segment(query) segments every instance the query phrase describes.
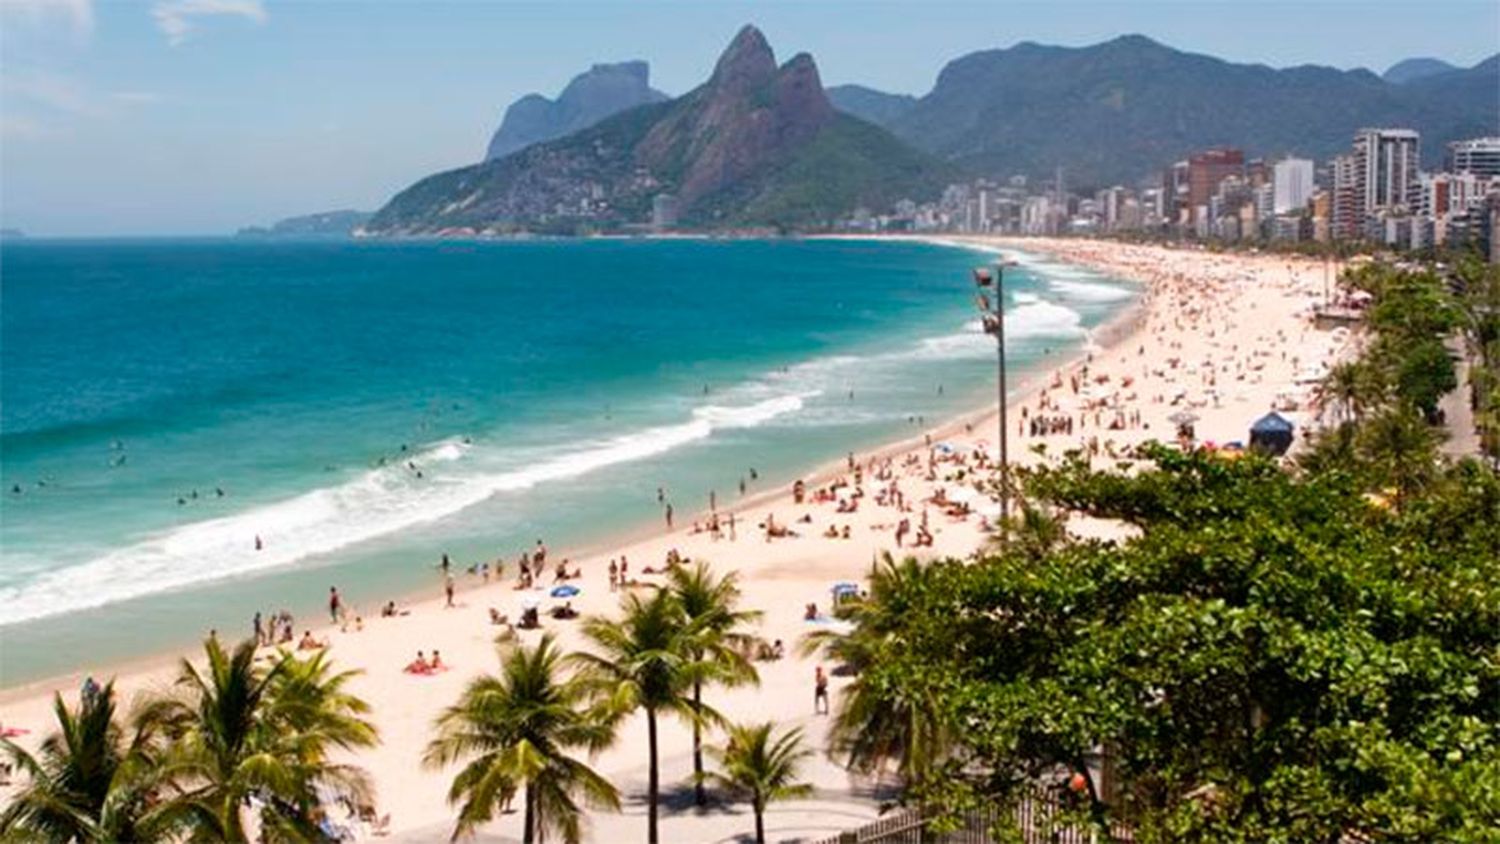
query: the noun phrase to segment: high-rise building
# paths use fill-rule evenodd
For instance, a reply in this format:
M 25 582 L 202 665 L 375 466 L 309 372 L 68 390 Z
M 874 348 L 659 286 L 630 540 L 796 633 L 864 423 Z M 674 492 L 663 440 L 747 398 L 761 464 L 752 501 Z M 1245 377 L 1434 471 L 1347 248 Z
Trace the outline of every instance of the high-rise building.
M 1415 205 L 1419 168 L 1419 133 L 1409 129 L 1367 129 L 1358 130 L 1354 138 L 1353 151 L 1357 212 L 1361 219 L 1382 211 L 1397 211 L 1407 209 Z
M 1500 177 L 1500 137 L 1484 137 L 1448 143 L 1447 170 L 1456 173 L 1471 173 L 1483 177 Z
M 1306 205 L 1314 189 L 1314 163 L 1309 159 L 1287 158 L 1277 162 L 1274 166 L 1274 214 L 1284 214 L 1302 210 Z
M 1191 156 L 1188 161 L 1188 207 L 1195 209 L 1208 203 L 1210 198 L 1216 193 L 1221 182 L 1229 176 L 1243 176 L 1245 158 L 1242 150 L 1225 148 L 1208 150 Z
M 652 206 L 652 227 L 659 231 L 669 229 L 677 225 L 677 204 L 675 199 L 672 195 L 663 193 L 653 197 Z
M 1330 234 L 1334 239 L 1352 238 L 1358 236 L 1362 229 L 1363 219 L 1359 209 L 1357 194 L 1356 166 L 1354 157 L 1350 155 L 1336 156 L 1330 164 L 1332 189 L 1330 200 Z

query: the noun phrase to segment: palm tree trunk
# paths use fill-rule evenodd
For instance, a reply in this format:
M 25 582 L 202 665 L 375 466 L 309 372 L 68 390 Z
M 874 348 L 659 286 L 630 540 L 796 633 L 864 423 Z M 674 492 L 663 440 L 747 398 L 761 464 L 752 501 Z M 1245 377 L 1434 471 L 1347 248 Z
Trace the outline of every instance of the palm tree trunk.
M 695 796 L 696 805 L 702 808 L 706 803 L 706 790 L 704 784 L 704 773 L 702 747 L 701 723 L 695 719 L 693 726 L 693 749 Z M 701 681 L 694 680 L 693 694 L 694 712 L 696 716 L 701 713 Z
M 648 707 L 646 711 L 648 727 L 649 761 L 648 792 L 648 844 L 659 844 L 658 823 L 659 774 L 658 767 L 657 723 L 655 710 Z
M 529 781 L 525 788 L 524 802 L 525 800 L 523 838 L 523 844 L 534 844 L 536 820 L 535 815 L 535 798 L 532 785 Z
M 764 821 L 764 804 L 757 798 L 753 803 L 753 807 L 755 818 L 755 826 L 756 840 L 757 844 L 765 844 L 766 840 L 765 836 Z

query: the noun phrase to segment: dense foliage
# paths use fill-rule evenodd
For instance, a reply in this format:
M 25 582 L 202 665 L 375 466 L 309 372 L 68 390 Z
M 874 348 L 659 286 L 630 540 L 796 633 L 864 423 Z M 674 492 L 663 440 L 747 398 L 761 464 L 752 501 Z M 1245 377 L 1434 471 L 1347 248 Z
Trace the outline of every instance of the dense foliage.
M 1500 476 L 1479 458 L 1450 462 L 1437 454 L 1442 432 L 1429 421 L 1457 380 L 1444 342 L 1455 329 L 1478 336 L 1494 329 L 1483 272 L 1458 291 L 1436 274 L 1371 265 L 1347 280 L 1372 296 L 1365 354 L 1332 370 L 1323 390 L 1335 424 L 1289 465 L 1261 457 L 1145 446 L 1130 469 L 1097 469 L 1075 456 L 1022 473 L 1025 504 L 1008 541 L 969 561 L 889 562 L 872 578 L 870 599 L 853 611 L 854 632 L 810 641 L 858 674 L 841 699 L 829 750 L 855 770 L 899 772 L 909 801 L 941 815 L 1055 788 L 1074 824 L 1130 825 L 1137 841 L 1500 841 Z M 1122 522 L 1119 541 L 1061 539 L 1056 520 L 1071 512 Z
M 1148 452 L 1155 467 L 1132 476 L 1092 471 L 1080 462 L 1044 470 L 1029 478 L 1031 494 L 1071 508 L 1128 521 L 1142 533 L 1124 544 L 1076 541 L 1042 557 L 999 553 L 975 564 L 939 563 L 903 590 L 901 623 L 860 674 L 865 712 L 915 706 L 954 739 L 939 757 L 942 773 L 915 781 L 911 799 L 951 808 L 1084 774 L 1078 808 L 1096 819 L 1128 819 L 1140 841 L 1336 841 L 1352 832 L 1392 840 L 1486 840 L 1500 821 L 1500 567 L 1494 550 L 1500 547 L 1500 486 L 1494 475 L 1472 463 L 1445 473 L 1400 512 L 1372 504 L 1348 476 L 1297 477 L 1258 457 L 1238 460 L 1158 449 Z

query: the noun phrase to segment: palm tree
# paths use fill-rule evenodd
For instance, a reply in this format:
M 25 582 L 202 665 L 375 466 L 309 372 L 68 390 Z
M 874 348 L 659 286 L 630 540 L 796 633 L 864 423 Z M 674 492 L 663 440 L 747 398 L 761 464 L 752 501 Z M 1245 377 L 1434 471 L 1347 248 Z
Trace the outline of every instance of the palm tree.
M 850 616 L 856 627 L 850 632 L 816 631 L 805 636 L 799 647 L 807 655 L 821 651 L 826 658 L 838 662 L 855 675 L 840 696 L 829 735 L 829 754 L 843 759 L 847 767 L 862 773 L 876 773 L 893 764 L 909 785 L 921 785 L 953 745 L 953 732 L 934 703 L 907 693 L 895 696 L 869 678 L 868 669 L 901 644 L 908 619 L 920 615 L 918 604 L 932 580 L 933 568 L 908 557 L 898 564 L 887 554 L 871 576 L 869 597 L 854 605 Z
M 700 561 L 691 567 L 674 567 L 669 574 L 668 588 L 681 607 L 687 623 L 698 631 L 689 645 L 691 664 L 697 669 L 692 677 L 692 705 L 696 711 L 702 713 L 702 688 L 708 682 L 731 686 L 759 682 L 758 672 L 744 654 L 753 638 L 740 630 L 743 626 L 759 619 L 761 612 L 735 609 L 740 596 L 736 572 L 717 579 L 708 563 Z M 692 721 L 695 801 L 700 807 L 705 804 L 702 728 L 704 721 L 700 718 Z
M 613 741 L 612 726 L 586 707 L 587 690 L 577 679 L 561 677 L 562 656 L 549 633 L 533 648 L 523 647 L 502 655 L 501 676 L 482 676 L 471 681 L 458 702 L 437 718 L 438 736 L 428 745 L 423 761 L 429 768 L 441 768 L 461 760 L 469 760 L 451 783 L 449 803 L 462 803 L 452 839 L 468 835 L 508 805 L 518 788 L 524 788 L 524 843 L 541 841 L 547 831 L 557 832 L 570 844 L 580 841 L 582 813 L 575 796 L 581 796 L 589 805 L 618 810 L 620 797 L 612 783 L 566 753 L 574 748 L 597 752 Z
M 646 600 L 632 593 L 622 601 L 623 616 L 617 620 L 595 617 L 586 619 L 581 628 L 598 653 L 580 652 L 571 657 L 592 697 L 601 702 L 616 720 L 638 709 L 645 710 L 648 733 L 649 759 L 648 794 L 648 844 L 658 844 L 659 800 L 658 716 L 664 713 L 675 715 L 687 722 L 723 721 L 716 711 L 705 704 L 694 705 L 689 695 L 693 677 L 703 674 L 692 658 L 692 648 L 699 631 L 687 622 L 679 602 L 669 592 L 662 589 Z
M 149 795 L 154 779 L 149 733 L 137 731 L 128 741 L 115 719 L 114 689 L 112 681 L 95 695 L 83 697 L 77 710 L 69 710 L 61 695 L 55 695 L 54 708 L 59 730 L 45 739 L 34 756 L 5 738 L 3 748 L 12 765 L 30 779 L 0 815 L 0 839 L 80 842 L 155 841 L 170 833 L 169 824 L 152 811 Z
M 1346 361 L 1336 365 L 1329 371 L 1320 387 L 1322 397 L 1337 406 L 1337 418 L 1339 422 L 1347 422 L 1357 418 L 1363 393 L 1362 383 L 1363 377 L 1358 363 L 1354 361 Z
M 332 674 L 321 655 L 303 664 L 284 652 L 269 669 L 255 666 L 255 643 L 244 641 L 229 653 L 212 637 L 205 644 L 207 663 L 204 673 L 183 659 L 175 692 L 151 702 L 140 716 L 140 723 L 163 731 L 172 743 L 162 760 L 162 774 L 174 789 L 169 801 L 174 817 L 192 827 L 194 840 L 247 842 L 246 811 L 256 814 L 264 838 L 315 839 L 322 837 L 317 825 L 325 801 L 370 802 L 370 787 L 363 770 L 328 762 L 329 750 L 367 748 L 378 741 L 373 727 L 362 718 L 366 704 L 342 690 L 352 673 Z
M 1389 408 L 1368 420 L 1359 430 L 1356 440 L 1361 456 L 1378 471 L 1382 480 L 1395 487 L 1399 500 L 1426 485 L 1435 474 L 1439 434 L 1428 425 L 1416 408 L 1405 404 Z
M 730 791 L 748 796 L 754 813 L 757 844 L 765 843 L 764 813 L 768 804 L 774 801 L 803 797 L 813 793 L 810 785 L 797 782 L 798 766 L 813 753 L 804 747 L 801 728 L 795 728 L 773 739 L 772 724 L 768 723 L 730 726 L 726 746 L 710 750 L 723 771 L 709 775 L 716 783 Z

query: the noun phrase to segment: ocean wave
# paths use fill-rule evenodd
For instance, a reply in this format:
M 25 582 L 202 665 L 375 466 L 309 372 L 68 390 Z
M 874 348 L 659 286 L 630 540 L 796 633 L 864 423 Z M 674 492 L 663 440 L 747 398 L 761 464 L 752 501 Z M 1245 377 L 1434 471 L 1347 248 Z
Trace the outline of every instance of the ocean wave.
M 411 456 L 411 465 L 390 465 L 366 472 L 347 482 L 235 514 L 179 527 L 72 567 L 49 571 L 24 584 L 0 589 L 0 626 L 35 620 L 209 582 L 289 566 L 306 559 L 454 515 L 497 494 L 578 477 L 603 468 L 655 456 L 711 436 L 715 430 L 753 428 L 801 409 L 813 391 L 776 397 L 745 406 L 707 405 L 695 409 L 687 422 L 649 428 L 600 441 L 514 469 L 478 473 L 465 465 L 476 447 L 458 439 L 439 442 Z
M 1105 303 L 1122 301 L 1131 298 L 1134 294 L 1130 290 L 1106 284 L 1051 279 L 1048 283 L 1050 288 L 1069 300 L 1092 303 Z

